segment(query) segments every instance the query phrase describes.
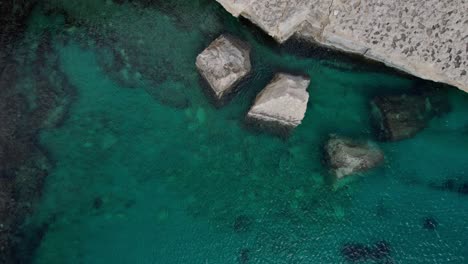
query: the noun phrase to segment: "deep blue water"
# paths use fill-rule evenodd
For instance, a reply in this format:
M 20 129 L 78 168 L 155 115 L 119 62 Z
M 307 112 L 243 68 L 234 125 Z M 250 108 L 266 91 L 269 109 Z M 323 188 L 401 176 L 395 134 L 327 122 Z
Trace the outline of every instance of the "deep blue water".
M 201 263 L 348 263 L 342 251 L 346 245 L 359 244 L 370 250 L 383 240 L 390 253 L 379 260 L 369 258 L 359 263 L 468 263 L 468 195 L 460 189 L 468 180 L 468 95 L 454 88 L 419 80 L 357 57 L 294 41 L 280 47 L 249 23 L 232 18 L 213 1 L 178 1 L 144 5 L 118 4 L 108 1 L 73 1 L 51 0 L 39 4 L 29 21 L 25 37 L 15 51 L 16 59 L 23 64 L 21 90 L 36 85 L 34 78 L 37 56 L 46 54 L 43 67 L 61 73 L 69 85 L 63 96 L 70 102 L 61 123 L 40 130 L 38 141 L 52 165 L 39 201 L 22 227 L 26 234 L 45 226 L 41 236 L 30 236 L 27 261 L 38 264 L 65 263 Z M 451 110 L 430 120 L 427 128 L 410 139 L 396 142 L 378 142 L 385 152 L 386 160 L 384 166 L 333 184 L 327 180 L 328 173 L 321 160 L 321 147 L 328 134 L 335 133 L 362 139 L 377 140 L 371 128 L 369 101 L 377 95 L 410 93 L 415 86 L 442 86 Z M 284 139 L 249 129 L 244 125 L 244 117 L 255 97 L 277 71 L 300 72 L 311 76 L 310 98 L 305 119 L 289 138 Z M 240 93 L 223 108 L 214 108 L 203 92 L 202 84 L 194 62 L 198 53 L 220 34 L 229 32 L 252 45 L 253 75 L 243 83 Z M 425 228 L 425 218 L 434 222 L 435 228 Z M 48 48 L 40 50 L 41 42 Z

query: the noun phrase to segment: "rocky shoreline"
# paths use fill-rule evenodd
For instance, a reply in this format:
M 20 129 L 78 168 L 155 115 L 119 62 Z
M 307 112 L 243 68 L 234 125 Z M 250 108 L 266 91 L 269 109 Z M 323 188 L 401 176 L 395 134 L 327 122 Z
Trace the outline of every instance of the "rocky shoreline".
M 296 37 L 341 50 L 359 54 L 421 78 L 452 85 L 468 93 L 468 16 L 468 3 L 463 0 L 447 1 L 406 1 L 400 0 L 396 1 L 342 0 L 311 1 L 305 0 L 217 0 L 226 10 L 236 17 L 241 16 L 250 20 L 281 43 L 292 37 Z

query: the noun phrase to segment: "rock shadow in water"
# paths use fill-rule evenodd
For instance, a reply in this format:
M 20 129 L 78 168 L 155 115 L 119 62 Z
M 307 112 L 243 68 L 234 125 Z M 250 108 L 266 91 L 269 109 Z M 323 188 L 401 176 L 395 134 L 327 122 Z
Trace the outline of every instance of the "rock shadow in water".
M 253 219 L 250 217 L 246 215 L 240 215 L 236 217 L 233 224 L 233 230 L 237 233 L 244 233 L 250 230 L 253 223 Z

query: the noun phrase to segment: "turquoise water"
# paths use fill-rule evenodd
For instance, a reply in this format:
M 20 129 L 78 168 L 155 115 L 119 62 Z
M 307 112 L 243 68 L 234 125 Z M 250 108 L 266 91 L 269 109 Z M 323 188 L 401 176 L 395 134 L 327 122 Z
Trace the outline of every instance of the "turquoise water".
M 374 95 L 406 93 L 416 85 L 437 86 L 393 71 L 375 63 L 321 48 L 292 42 L 280 47 L 248 23 L 234 19 L 213 1 L 177 1 L 143 6 L 128 3 L 116 4 L 110 1 L 72 1 L 50 0 L 40 4 L 31 18 L 23 45 L 18 48 L 17 57 L 24 56 L 23 49 L 33 50 L 47 35 L 51 43 L 49 53 L 57 58 L 57 66 L 73 88 L 70 108 L 60 125 L 44 129 L 39 133 L 39 143 L 54 164 L 44 184 L 41 200 L 23 227 L 25 233 L 34 233 L 39 227 L 46 227 L 41 237 L 29 237 L 37 247 L 30 248 L 25 259 L 32 263 L 288 263 L 347 263 L 341 251 L 346 244 L 358 243 L 370 246 L 385 240 L 390 249 L 389 257 L 376 261 L 368 258 L 368 263 L 468 263 L 468 195 L 444 187 L 450 178 L 461 184 L 468 183 L 468 95 L 450 87 L 445 87 L 451 110 L 446 114 L 433 118 L 426 129 L 411 139 L 392 143 L 379 143 L 386 153 L 386 161 L 384 167 L 332 184 L 321 161 L 321 145 L 329 133 L 336 133 L 354 137 L 375 139 L 370 124 L 369 101 Z M 311 77 L 310 98 L 305 119 L 289 138 L 283 139 L 249 129 L 244 124 L 244 117 L 255 96 L 279 70 L 306 73 Z M 207 99 L 194 63 L 196 55 L 221 33 L 227 32 L 246 40 L 252 47 L 253 75 L 243 83 L 241 92 L 225 107 L 217 109 Z M 435 230 L 424 229 L 424 219 L 429 217 L 438 221 Z

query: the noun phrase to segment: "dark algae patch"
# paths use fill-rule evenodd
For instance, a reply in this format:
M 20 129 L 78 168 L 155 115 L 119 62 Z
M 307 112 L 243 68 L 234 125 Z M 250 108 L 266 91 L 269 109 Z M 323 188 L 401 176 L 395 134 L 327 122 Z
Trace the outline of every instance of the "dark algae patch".
M 384 240 L 377 242 L 370 246 L 358 243 L 353 243 L 345 244 L 341 250 L 341 253 L 346 260 L 351 263 L 360 262 L 368 260 L 374 261 L 378 263 L 391 263 L 390 260 L 391 248 L 388 242 Z
M 438 226 L 438 221 L 433 217 L 430 216 L 423 219 L 423 228 L 429 230 L 435 230 Z
M 467 158 L 468 96 L 455 88 L 414 78 L 375 63 L 295 40 L 280 45 L 245 20 L 233 18 L 214 1 L 84 0 L 41 0 L 0 4 L 8 27 L 0 27 L 0 193 L 0 263 L 32 263 L 37 264 L 66 263 L 148 263 L 175 264 L 198 263 L 467 263 L 468 171 Z M 279 137 L 249 128 L 244 117 L 257 96 L 278 71 L 310 75 L 309 100 L 304 121 L 287 137 Z M 239 93 L 222 107 L 216 108 L 206 96 L 194 60 L 219 34 L 231 34 L 251 45 L 252 74 L 240 84 Z M 324 142 L 331 134 L 373 142 L 384 151 L 385 160 L 380 167 L 335 181 L 329 180 L 329 167 L 321 161 Z
M 245 215 L 241 215 L 237 217 L 236 216 L 233 226 L 233 228 L 236 233 L 241 233 L 249 231 L 250 228 L 253 222 L 251 218 Z

